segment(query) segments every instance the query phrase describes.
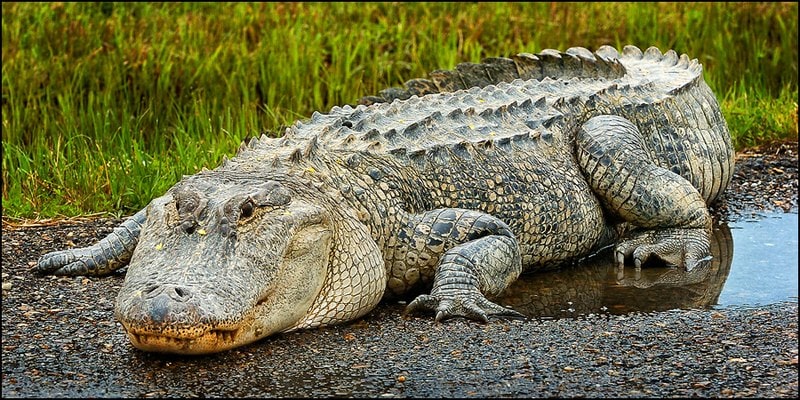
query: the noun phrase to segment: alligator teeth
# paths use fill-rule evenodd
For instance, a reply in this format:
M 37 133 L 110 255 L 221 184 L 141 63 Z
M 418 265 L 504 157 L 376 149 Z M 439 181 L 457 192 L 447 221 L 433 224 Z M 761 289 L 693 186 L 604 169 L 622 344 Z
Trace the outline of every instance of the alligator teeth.
M 165 342 L 180 346 L 186 343 L 194 343 L 198 338 L 177 338 L 169 336 L 142 334 L 136 334 L 132 334 L 134 341 L 144 345 L 151 343 L 157 340 L 161 342 Z M 213 335 L 216 340 L 222 342 L 234 342 L 238 334 L 239 330 L 212 330 L 205 335 Z
M 193 341 L 193 339 L 185 339 L 177 338 L 166 336 L 150 335 L 142 334 L 133 334 L 136 341 L 142 344 L 146 344 L 152 341 L 151 339 L 155 339 L 157 338 L 162 341 L 165 341 L 169 343 L 180 344 Z
M 216 335 L 218 340 L 225 342 L 233 342 L 238 332 L 238 330 L 217 330 L 213 331 L 210 331 Z

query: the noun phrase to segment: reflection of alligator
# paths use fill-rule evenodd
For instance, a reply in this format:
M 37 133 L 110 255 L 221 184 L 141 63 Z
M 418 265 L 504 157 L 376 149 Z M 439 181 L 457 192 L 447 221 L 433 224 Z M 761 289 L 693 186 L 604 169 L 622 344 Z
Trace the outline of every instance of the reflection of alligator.
M 384 98 L 366 98 L 364 103 L 399 98 L 387 103 L 342 107 L 291 126 L 280 139 L 262 137 L 243 145 L 238 155 L 215 169 L 188 176 L 93 247 L 50 253 L 39 260 L 39 271 L 61 274 L 104 274 L 129 262 L 125 283 L 117 298 L 116 314 L 135 346 L 148 350 L 187 353 L 215 352 L 248 343 L 273 333 L 349 321 L 370 311 L 385 294 L 400 295 L 432 286 L 431 295 L 420 295 L 407 308 L 434 311 L 437 320 L 456 315 L 485 321 L 487 316 L 513 313 L 483 297 L 500 294 L 524 270 L 550 269 L 616 241 L 615 259 L 622 264 L 628 256 L 637 267 L 651 255 L 690 270 L 707 258 L 711 220 L 706 204 L 714 201 L 726 188 L 732 175 L 733 155 L 729 133 L 715 97 L 702 78 L 702 66 L 685 55 L 627 46 L 621 54 L 606 45 L 595 53 L 579 48 L 487 60 L 482 64 L 461 64 L 453 71 L 436 71 L 429 80 L 410 80 L 405 89 L 383 92 Z
M 728 275 L 733 257 L 733 238 L 727 225 L 714 226 L 710 242 L 712 261 L 689 271 L 677 268 L 659 267 L 622 270 L 608 258 L 601 255 L 561 270 L 532 274 L 524 274 L 496 299 L 498 303 L 508 306 L 530 317 L 572 317 L 591 314 L 661 311 L 673 309 L 706 309 L 716 304 Z

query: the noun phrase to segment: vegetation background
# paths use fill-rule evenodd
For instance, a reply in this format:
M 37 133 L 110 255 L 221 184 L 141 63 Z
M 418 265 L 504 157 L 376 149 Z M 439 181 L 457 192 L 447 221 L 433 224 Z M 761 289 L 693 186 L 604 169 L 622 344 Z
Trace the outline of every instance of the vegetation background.
M 459 62 L 477 62 L 486 57 L 581 46 L 594 50 L 604 44 L 674 49 L 704 63 L 706 80 L 719 97 L 737 149 L 774 140 L 797 140 L 798 3 L 263 3 L 2 3 L 2 202 L 4 218 L 44 218 L 109 212 L 117 216 L 137 211 L 180 179 L 181 175 L 216 166 L 224 155 L 232 155 L 243 139 L 345 103 L 439 69 L 451 69 Z

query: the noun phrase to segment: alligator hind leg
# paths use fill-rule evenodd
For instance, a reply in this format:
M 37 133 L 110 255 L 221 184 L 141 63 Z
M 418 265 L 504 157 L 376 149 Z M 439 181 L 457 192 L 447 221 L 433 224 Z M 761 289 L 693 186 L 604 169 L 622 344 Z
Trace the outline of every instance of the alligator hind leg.
M 431 295 L 420 295 L 407 306 L 406 312 L 431 311 L 436 313 L 436 321 L 458 316 L 486 322 L 489 316 L 524 317 L 519 313 L 491 302 L 486 296 L 497 296 L 518 277 L 522 269 L 518 242 L 508 226 L 500 220 L 483 212 L 452 208 L 435 210 L 413 217 L 405 228 L 397 236 L 394 264 L 407 276 L 409 270 L 419 270 L 422 276 L 434 273 Z
M 616 246 L 615 255 L 617 263 L 622 266 L 626 257 L 632 256 L 635 266 L 640 267 L 650 256 L 656 256 L 671 266 L 682 266 L 689 270 L 710 258 L 709 238 L 711 225 L 711 219 L 704 200 L 696 188 L 687 180 L 667 169 L 658 166 L 653 163 L 642 136 L 637 127 L 625 118 L 607 115 L 592 118 L 583 125 L 577 135 L 576 157 L 585 177 L 608 211 L 613 215 L 637 227 Z
M 141 228 L 146 218 L 146 211 L 143 209 L 114 229 L 112 233 L 93 245 L 88 247 L 51 252 L 44 255 L 37 262 L 36 271 L 43 274 L 64 275 L 72 276 L 83 275 L 102 275 L 107 274 L 125 265 L 129 260 L 137 244 Z

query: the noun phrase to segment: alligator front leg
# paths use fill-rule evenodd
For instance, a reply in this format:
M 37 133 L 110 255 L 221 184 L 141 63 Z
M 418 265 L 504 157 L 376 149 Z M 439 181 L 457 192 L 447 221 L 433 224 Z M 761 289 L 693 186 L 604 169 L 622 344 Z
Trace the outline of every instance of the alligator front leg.
M 683 266 L 687 271 L 710 259 L 709 237 L 711 232 L 711 219 L 705 202 L 698 191 L 689 181 L 667 169 L 655 165 L 650 158 L 645 142 L 637 127 L 625 118 L 608 115 L 593 117 L 583 125 L 577 136 L 576 157 L 585 177 L 608 211 L 637 227 L 615 248 L 615 258 L 621 268 L 626 258 L 631 256 L 637 269 L 652 255 L 673 266 Z
M 400 254 L 397 261 L 407 268 L 422 267 L 421 275 L 431 274 L 430 269 L 424 270 L 425 266 L 435 266 L 431 295 L 420 295 L 407 306 L 406 312 L 425 311 L 436 312 L 436 321 L 458 316 L 486 322 L 491 315 L 521 317 L 519 313 L 491 302 L 485 297 L 498 295 L 519 276 L 522 268 L 519 248 L 516 238 L 504 222 L 488 214 L 464 209 L 438 209 L 415 217 L 398 236 L 399 251 L 393 254 Z
M 110 234 L 92 246 L 82 248 L 62 250 L 45 254 L 38 260 L 36 271 L 43 274 L 66 275 L 70 276 L 87 275 L 102 275 L 107 274 L 127 264 L 138 242 L 140 232 L 146 218 L 146 210 L 143 209 L 125 221 Z

